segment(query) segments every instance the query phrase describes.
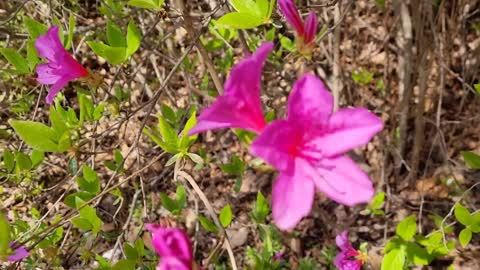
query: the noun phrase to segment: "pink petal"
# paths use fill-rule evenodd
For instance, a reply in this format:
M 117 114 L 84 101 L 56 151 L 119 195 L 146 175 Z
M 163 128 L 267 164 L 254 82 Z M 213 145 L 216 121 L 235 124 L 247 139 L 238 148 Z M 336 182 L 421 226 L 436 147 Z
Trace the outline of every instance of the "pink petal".
M 278 2 L 280 9 L 280 10 L 285 17 L 289 24 L 291 24 L 293 28 L 294 27 L 296 31 L 298 36 L 303 36 L 305 31 L 304 28 L 303 22 L 297 9 L 297 8 L 294 3 L 293 0 L 279 0 Z
M 333 156 L 342 154 L 356 147 L 367 144 L 377 133 L 383 129 L 383 124 L 380 118 L 363 108 L 350 108 L 346 109 L 342 109 L 336 112 L 330 117 L 326 134 L 314 139 L 311 143 L 320 149 L 325 156 Z
M 318 189 L 331 199 L 348 206 L 352 206 L 361 203 L 365 203 L 370 201 L 374 193 L 373 185 L 367 174 L 358 167 L 349 157 L 343 156 L 333 158 L 323 159 L 320 166 L 315 167 L 317 174 L 317 176 L 313 178 Z
M 54 84 L 60 80 L 61 79 L 61 75 L 56 72 L 57 67 L 53 64 L 48 63 L 45 63 L 37 65 L 36 70 L 38 77 L 37 79 L 40 83 L 49 85 Z
M 293 229 L 299 221 L 310 213 L 313 204 L 315 191 L 314 184 L 304 173 L 300 165 L 295 171 L 295 175 L 288 175 L 284 173 L 281 173 L 274 183 L 272 193 L 272 214 L 276 225 L 283 230 Z
M 48 29 L 47 33 L 39 36 L 35 42 L 35 47 L 38 53 L 42 58 L 46 59 L 51 62 L 55 62 L 58 58 L 56 56 L 65 52 L 66 51 L 61 42 L 59 36 L 59 26 L 53 26 Z
M 260 93 L 261 74 L 264 63 L 269 53 L 273 47 L 273 43 L 267 41 L 252 55 L 234 66 L 228 79 L 225 84 L 225 91 L 224 95 L 219 97 L 210 107 L 202 111 L 198 118 L 197 125 L 189 131 L 189 135 L 191 135 L 208 130 L 224 128 L 239 128 L 258 133 L 262 131 L 266 124 L 264 118 L 261 106 Z
M 64 73 L 66 77 L 70 77 L 72 80 L 75 79 L 83 77 L 88 76 L 88 71 L 69 54 L 67 53 L 62 56 L 61 63 L 63 70 L 64 68 Z
M 306 20 L 305 25 L 305 33 L 304 42 L 307 44 L 313 41 L 314 41 L 315 38 L 317 33 L 318 24 L 318 20 L 316 15 L 313 11 L 309 13 L 309 15 Z
M 193 257 L 191 247 L 190 241 L 188 237 L 183 230 L 176 228 L 168 228 L 162 227 L 158 225 L 152 224 L 146 224 L 145 226 L 148 230 L 152 232 L 152 243 L 154 247 L 158 254 L 162 257 L 175 257 L 187 261 L 191 261 Z
M 157 265 L 157 270 L 190 270 L 192 269 L 190 265 L 189 267 L 185 262 L 174 257 L 162 257 L 158 266 Z
M 348 240 L 348 233 L 346 230 L 336 236 L 336 244 L 341 250 L 345 250 L 349 248 L 351 246 Z
M 26 248 L 22 246 L 14 250 L 14 254 L 8 256 L 7 260 L 10 261 L 19 261 L 29 256 L 29 252 L 25 249 Z M 12 242 L 10 245 L 11 245 L 14 243 Z
M 52 86 L 48 93 L 46 97 L 46 103 L 51 105 L 52 104 L 55 97 L 61 90 L 62 88 L 68 84 L 69 80 L 68 78 L 61 78 Z
M 252 143 L 250 147 L 250 152 L 251 154 L 261 158 L 281 172 L 285 172 L 292 175 L 295 168 L 295 152 L 297 144 L 301 137 L 300 130 L 285 120 L 275 120 L 268 125 L 264 130 Z
M 289 121 L 303 123 L 306 125 L 311 125 L 312 123 L 323 124 L 331 114 L 333 109 L 333 97 L 319 78 L 311 74 L 307 74 L 295 82 L 292 92 L 289 97 L 288 102 L 288 117 Z

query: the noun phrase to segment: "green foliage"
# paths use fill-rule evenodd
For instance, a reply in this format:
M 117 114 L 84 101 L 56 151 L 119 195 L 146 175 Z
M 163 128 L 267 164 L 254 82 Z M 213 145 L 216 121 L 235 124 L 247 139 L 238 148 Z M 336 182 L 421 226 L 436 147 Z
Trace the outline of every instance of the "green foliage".
M 294 41 L 287 37 L 282 35 L 283 34 L 278 34 L 279 39 L 280 41 L 281 47 L 287 51 L 288 52 L 295 52 L 296 50 L 296 46 Z
M 15 67 L 15 70 L 8 70 L 9 72 L 17 74 L 27 74 L 31 72 L 27 59 L 26 59 L 18 52 L 14 49 L 8 48 L 2 48 L 4 49 L 0 49 L 0 53 L 6 58 L 9 63 Z
M 104 165 L 109 169 L 113 171 L 117 171 L 119 175 L 120 174 L 124 172 L 123 164 L 124 166 L 124 158 L 120 150 L 116 149 L 114 152 L 114 160 L 112 161 L 105 161 Z
M 231 208 L 230 204 L 228 204 L 220 211 L 219 218 L 221 225 L 225 228 L 229 226 L 232 221 L 233 217 L 232 209 Z
M 236 176 L 241 175 L 244 173 L 245 169 L 245 163 L 240 159 L 236 156 L 234 155 L 232 158 L 230 163 L 227 163 L 220 165 L 221 170 L 225 173 L 230 175 L 234 175 Z
M 150 9 L 159 10 L 163 4 L 164 2 L 164 0 L 129 0 L 128 5 L 129 5 L 140 8 Z
M 354 71 L 352 74 L 352 80 L 361 85 L 366 85 L 372 82 L 374 77 L 374 73 L 362 68 L 358 71 Z
M 214 222 L 208 218 L 202 215 L 198 215 L 198 219 L 202 227 L 206 230 L 210 232 L 218 232 L 218 229 Z
M 170 198 L 168 195 L 162 192 L 161 191 L 160 196 L 162 203 L 162 205 L 170 212 L 175 215 L 180 215 L 182 210 L 185 208 L 186 204 L 186 194 L 185 189 L 182 185 L 178 185 L 176 191 L 175 199 Z
M 270 209 L 268 203 L 262 193 L 259 191 L 257 194 L 257 198 L 253 209 L 252 210 L 251 216 L 253 220 L 257 223 L 265 223 L 265 220 L 269 213 L 270 213 Z
M 399 223 L 396 229 L 396 233 L 402 240 L 407 241 L 411 240 L 415 234 L 417 229 L 415 215 L 414 217 L 413 215 L 408 217 Z
M 246 255 L 248 262 L 249 267 L 246 269 L 257 270 L 270 270 L 285 269 L 289 269 L 287 264 L 283 260 L 279 260 L 275 259 L 275 254 L 280 252 L 281 246 L 278 233 L 272 226 L 260 225 L 258 227 L 259 231 L 262 241 L 262 250 L 256 250 L 248 246 L 246 250 Z
M 91 231 L 95 236 L 99 233 L 103 225 L 103 221 L 98 217 L 94 208 L 88 205 L 84 206 L 85 202 L 79 198 L 76 198 L 76 207 L 77 209 L 83 206 L 79 211 L 80 217 L 75 218 L 71 220 L 72 225 L 81 230 L 86 231 Z
M 218 24 L 226 25 L 235 29 L 248 29 L 255 28 L 259 26 L 270 22 L 270 18 L 274 8 L 275 4 L 275 0 L 231 0 L 230 2 L 237 12 L 228 13 L 224 15 L 218 19 Z
M 67 138 L 63 136 L 59 137 L 57 133 L 51 128 L 41 123 L 30 121 L 13 120 L 9 120 L 9 123 L 24 142 L 33 148 L 40 151 L 47 152 L 63 152 L 67 150 L 70 146 Z
M 91 41 L 86 42 L 94 52 L 99 56 L 105 59 L 109 62 L 114 65 L 118 65 L 124 62 L 132 55 L 137 51 L 140 45 L 141 37 L 141 32 L 140 30 L 133 21 L 130 21 L 127 28 L 127 32 L 126 37 L 123 33 L 120 28 L 111 21 L 108 21 L 106 33 L 108 45 L 101 42 Z
M 362 210 L 362 214 L 369 215 L 378 216 L 382 216 L 385 214 L 383 210 L 380 209 L 383 208 L 385 198 L 385 194 L 384 192 L 380 192 L 374 196 L 367 206 L 367 207 L 363 212 Z
M 459 203 L 456 203 L 454 210 L 455 217 L 459 223 L 465 226 L 460 232 L 459 236 L 459 241 L 462 247 L 466 247 L 470 242 L 472 238 L 473 233 L 480 233 L 480 213 L 471 214 L 469 210 Z
M 7 220 L 3 214 L 4 213 L 0 213 L 0 260 L 5 258 L 8 256 L 9 252 L 9 245 L 11 241 L 10 228 L 10 226 Z
M 479 169 L 480 169 L 480 156 L 470 151 L 462 151 L 461 153 L 463 157 L 464 160 L 469 167 L 476 170 Z

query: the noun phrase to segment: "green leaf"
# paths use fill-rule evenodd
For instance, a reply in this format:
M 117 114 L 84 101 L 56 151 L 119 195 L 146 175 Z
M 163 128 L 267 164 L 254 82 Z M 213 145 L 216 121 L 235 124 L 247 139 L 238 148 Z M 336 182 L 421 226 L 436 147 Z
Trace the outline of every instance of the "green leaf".
M 416 243 L 407 243 L 406 251 L 408 259 L 417 265 L 428 265 L 433 258 L 429 255 L 427 251 Z
M 209 219 L 201 215 L 198 215 L 198 218 L 201 225 L 204 229 L 210 232 L 218 232 L 218 228 L 216 226 L 214 222 L 213 222 Z
M 174 155 L 166 162 L 165 166 L 167 167 L 173 165 L 179 158 L 183 156 L 181 153 L 179 153 Z
M 87 41 L 87 43 L 92 50 L 99 56 L 105 59 L 106 60 L 110 63 L 114 65 L 120 64 L 126 60 L 126 48 L 124 47 L 112 47 L 104 44 L 100 42 L 92 41 Z
M 9 123 L 24 142 L 33 148 L 45 152 L 60 152 L 57 141 L 57 136 L 53 130 L 44 124 L 30 121 L 10 120 L 9 119 Z
M 20 171 L 26 171 L 31 169 L 32 165 L 32 164 L 31 160 L 29 156 L 21 152 L 17 152 L 15 156 L 16 163 L 17 167 Z
M 178 138 L 177 134 L 173 128 L 168 123 L 163 117 L 160 116 L 158 117 L 159 121 L 158 127 L 163 140 L 165 143 L 173 146 L 178 144 Z
M 127 4 L 135 7 L 150 9 L 160 9 L 164 1 L 165 0 L 130 0 Z
M 5 150 L 3 154 L 3 159 L 4 165 L 6 168 L 8 172 L 12 172 L 14 168 L 15 162 L 15 158 L 12 152 L 8 150 Z
M 161 111 L 162 115 L 166 120 L 172 124 L 175 124 L 176 120 L 176 114 L 172 108 L 165 104 L 162 104 L 161 107 Z
M 203 164 L 204 162 L 202 157 L 197 154 L 191 153 L 187 153 L 187 156 L 193 161 L 197 164 Z
M 126 53 L 127 57 L 130 56 L 136 52 L 140 46 L 141 38 L 141 32 L 140 30 L 134 22 L 135 21 L 131 20 L 128 25 L 127 34 L 127 49 Z
M 123 259 L 125 260 L 121 260 L 114 265 L 111 269 L 112 270 L 135 270 L 135 261 L 134 261 L 127 259 Z
M 281 46 L 283 48 L 287 51 L 289 52 L 293 52 L 296 51 L 296 46 L 294 41 L 287 37 L 280 34 L 278 34 Z
M 271 1 L 265 0 L 257 0 L 257 5 L 259 9 L 260 13 L 260 18 L 261 16 L 264 20 L 268 20 L 270 18 L 274 8 L 275 4 L 275 0 L 269 0 Z
M 175 200 L 173 200 L 165 193 L 161 192 L 160 195 L 160 197 L 163 207 L 173 214 L 179 214 L 178 207 L 178 206 Z
M 180 137 L 179 148 L 184 151 L 187 151 L 190 145 L 197 139 L 198 135 L 188 136 L 188 132 L 195 126 L 197 122 L 196 117 L 196 112 L 197 111 L 193 110 L 190 115 L 190 116 L 185 125 L 180 135 Z
M 186 192 L 184 187 L 182 186 L 184 185 L 178 185 L 176 191 L 176 199 L 178 207 L 181 211 L 186 205 Z
M 472 231 L 467 227 L 460 232 L 459 237 L 459 241 L 463 248 L 464 248 L 468 245 L 471 240 L 472 236 Z
M 372 209 L 378 209 L 382 207 L 384 202 L 385 197 L 385 193 L 383 192 L 381 192 L 376 195 L 375 196 L 370 203 Z
M 86 231 L 90 231 L 93 227 L 91 223 L 86 219 L 79 217 L 75 218 L 74 217 L 71 221 L 72 225 L 81 230 Z
M 58 137 L 61 137 L 65 132 L 69 130 L 69 129 L 63 116 L 58 112 L 57 111 L 54 106 L 50 106 L 50 111 L 49 109 L 50 115 L 51 129 L 56 133 Z
M 253 0 L 230 0 L 230 1 L 232 5 L 239 13 L 243 13 L 252 14 L 256 16 L 257 17 L 261 17 L 262 15 L 259 5 L 257 5 L 258 0 L 256 2 Z
M 474 220 L 469 211 L 459 203 L 458 202 L 455 206 L 454 213 L 457 220 L 462 224 L 466 226 L 467 226 L 471 225 L 474 221 Z
M 220 165 L 221 170 L 225 173 L 229 174 L 230 175 L 241 175 L 243 174 L 245 170 L 245 166 L 244 162 L 237 157 L 238 156 L 233 156 L 231 162 L 229 163 L 224 164 Z
M 72 208 L 76 208 L 76 202 L 79 198 L 82 201 L 87 201 L 93 198 L 94 196 L 95 195 L 88 192 L 81 191 L 79 192 L 73 193 L 66 196 L 64 200 L 64 202 L 68 207 Z
M 0 259 L 5 256 L 7 255 L 9 249 L 9 245 L 11 241 L 11 237 L 10 228 L 9 224 L 5 216 L 1 213 L 0 214 Z
M 263 24 L 264 22 L 262 18 L 249 13 L 231 12 L 233 13 L 228 13 L 218 19 L 217 23 L 220 25 L 224 25 L 229 26 L 236 29 L 248 29 L 255 28 Z
M 252 216 L 257 223 L 264 223 L 266 218 L 269 214 L 270 210 L 268 203 L 265 198 L 263 194 L 259 191 L 257 194 L 257 198 L 252 212 Z
M 125 243 L 123 247 L 124 252 L 127 259 L 135 261 L 139 258 L 139 254 L 138 254 L 136 249 L 134 247 L 127 243 Z
M 404 269 L 405 261 L 405 251 L 402 249 L 393 249 L 384 256 L 381 267 L 381 270 L 402 270 Z
M 95 107 L 95 108 L 93 112 L 92 117 L 94 121 L 99 121 L 103 115 L 105 108 L 105 103 L 102 103 Z
M 34 42 L 30 40 L 31 41 L 28 41 L 26 46 L 27 56 L 26 58 L 30 71 L 33 71 L 38 63 L 40 63 L 40 58 L 39 58 L 35 47 L 34 46 Z
M 74 31 L 76 23 L 76 19 L 73 13 L 70 13 L 69 19 L 69 23 L 68 32 L 67 42 L 65 46 L 66 50 L 68 50 L 72 47 Z
M 144 251 L 144 243 L 142 239 L 140 238 L 138 238 L 134 243 L 135 248 L 137 252 L 137 253 L 141 259 L 143 257 L 145 252 Z
M 232 210 L 230 204 L 227 204 L 220 212 L 219 218 L 222 225 L 225 228 L 229 226 L 233 218 Z
M 480 169 L 480 156 L 470 151 L 462 151 L 461 153 L 463 157 L 464 160 L 470 168 L 475 169 Z
M 89 222 L 92 226 L 91 231 L 92 229 L 92 233 L 96 235 L 100 231 L 103 224 L 103 221 L 99 218 L 98 217 L 94 208 L 88 205 L 79 210 L 80 216 Z M 79 205 L 77 202 L 77 206 Z
M 0 53 L 6 58 L 9 63 L 15 67 L 17 72 L 20 74 L 26 74 L 30 72 L 30 69 L 27 60 L 22 56 L 15 49 L 7 48 L 2 48 L 1 50 L 0 48 Z
M 112 22 L 111 21 L 107 21 L 107 28 L 106 32 L 108 44 L 113 47 L 126 47 L 126 40 L 120 28 Z
M 480 83 L 476 84 L 474 84 L 474 88 L 479 95 L 480 93 Z
M 416 232 L 417 228 L 416 223 L 416 219 L 414 215 L 411 215 L 399 223 L 396 229 L 396 234 L 401 237 L 404 241 L 408 241 L 412 239 Z
M 32 40 L 36 40 L 38 37 L 39 36 L 44 34 L 47 32 L 48 28 L 47 26 L 35 20 L 31 19 L 27 17 L 24 17 L 24 24 L 30 36 L 31 41 Z

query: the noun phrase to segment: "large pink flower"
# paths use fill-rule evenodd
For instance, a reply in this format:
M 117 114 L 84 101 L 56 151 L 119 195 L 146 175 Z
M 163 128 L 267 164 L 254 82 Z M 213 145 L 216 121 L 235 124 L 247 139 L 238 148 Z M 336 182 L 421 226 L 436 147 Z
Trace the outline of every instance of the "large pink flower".
M 160 262 L 157 268 L 159 270 L 192 270 L 194 265 L 192 250 L 190 240 L 183 230 L 176 228 L 168 228 L 153 224 L 146 224 L 146 228 L 152 233 L 152 243 L 156 252 L 161 256 Z
M 39 55 L 43 58 L 47 60 L 47 62 L 37 66 L 36 71 L 38 75 L 37 81 L 43 84 L 52 85 L 52 86 L 46 98 L 46 102 L 50 105 L 58 92 L 72 80 L 82 77 L 88 76 L 88 71 L 71 56 L 63 46 L 59 38 L 59 26 L 52 26 L 47 32 L 46 34 L 39 36 L 35 42 L 35 47 Z
M 313 42 L 314 42 L 317 32 L 318 24 L 318 20 L 315 12 L 311 11 L 306 19 L 305 24 L 302 20 L 296 6 L 292 0 L 279 0 L 278 2 L 280 10 L 285 17 L 288 22 L 292 25 L 296 32 L 297 40 L 297 47 L 300 53 L 309 54 L 314 46 Z
M 202 111 L 198 119 L 198 124 L 189 131 L 189 135 L 191 135 L 209 130 L 224 128 L 241 128 L 253 132 L 260 133 L 264 128 L 266 124 L 261 107 L 260 93 L 261 83 L 261 75 L 263 66 L 269 53 L 273 47 L 273 43 L 267 42 L 258 48 L 256 52 L 233 67 L 229 77 L 225 84 L 225 93 L 221 96 L 208 108 Z
M 348 239 L 348 231 L 343 231 L 342 233 L 336 236 L 336 245 L 340 248 L 340 252 L 336 256 L 334 260 L 334 265 L 340 270 L 360 270 L 363 263 L 363 259 L 360 259 L 361 253 L 355 249 L 353 247 L 350 243 Z
M 267 126 L 251 145 L 250 152 L 254 155 L 260 157 L 273 166 L 280 172 L 273 186 L 272 197 L 272 213 L 277 226 L 282 229 L 291 229 L 305 216 L 309 214 L 314 200 L 315 187 L 332 199 L 338 202 L 349 206 L 369 201 L 374 193 L 372 183 L 367 174 L 360 169 L 351 159 L 343 154 L 351 149 L 368 143 L 374 135 L 383 128 L 382 121 L 377 117 L 364 108 L 348 108 L 333 113 L 333 97 L 324 85 L 322 81 L 313 75 L 306 74 L 296 82 L 288 101 L 288 115 L 286 120 L 276 120 Z

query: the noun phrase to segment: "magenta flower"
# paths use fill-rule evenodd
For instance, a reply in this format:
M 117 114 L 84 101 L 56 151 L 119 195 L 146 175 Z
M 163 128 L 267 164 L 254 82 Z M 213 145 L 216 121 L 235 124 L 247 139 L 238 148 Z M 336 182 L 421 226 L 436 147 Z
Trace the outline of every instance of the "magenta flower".
M 43 84 L 52 85 L 52 86 L 46 98 L 47 104 L 52 104 L 54 98 L 61 89 L 68 84 L 69 81 L 83 77 L 88 76 L 88 71 L 71 56 L 63 46 L 59 38 L 59 26 L 52 26 L 47 32 L 47 33 L 38 37 L 35 43 L 35 47 L 39 55 L 43 58 L 47 60 L 47 63 L 40 64 L 35 68 L 38 75 L 37 80 Z
M 157 268 L 159 270 L 193 270 L 196 264 L 194 263 L 190 240 L 183 230 L 176 228 L 169 228 L 154 224 L 146 224 L 146 228 L 152 233 L 152 243 L 156 251 L 161 256 L 160 262 Z
M 349 206 L 370 201 L 374 191 L 372 184 L 368 176 L 348 157 L 342 154 L 354 148 L 368 143 L 373 136 L 383 128 L 381 120 L 364 108 L 348 108 L 333 113 L 333 97 L 324 85 L 321 80 L 313 75 L 304 75 L 301 79 L 297 80 L 288 101 L 288 114 L 286 120 L 276 120 L 269 124 L 264 130 L 253 142 L 250 149 L 252 154 L 261 158 L 273 166 L 280 172 L 273 186 L 272 197 L 272 211 L 273 217 L 278 227 L 285 230 L 292 228 L 305 216 L 309 214 L 314 200 L 315 187 L 332 199 L 338 202 Z
M 11 262 L 18 261 L 19 261 L 29 256 L 29 252 L 22 246 L 20 246 L 13 251 L 13 254 L 9 255 L 7 258 L 8 261 L 13 261 Z M 16 242 L 11 242 L 9 246 L 12 247 L 15 243 Z
M 259 47 L 256 52 L 233 67 L 230 76 L 225 84 L 225 93 L 221 96 L 208 108 L 202 111 L 198 119 L 197 125 L 190 130 L 188 134 L 193 135 L 204 131 L 223 128 L 241 128 L 252 132 L 259 133 L 263 130 L 266 125 L 261 106 L 260 94 L 261 78 L 261 74 L 264 63 L 269 53 L 273 47 L 273 43 L 267 42 Z
M 278 2 L 280 9 L 282 13 L 285 17 L 288 23 L 292 25 L 296 32 L 297 42 L 297 48 L 300 53 L 308 55 L 314 47 L 314 41 L 317 33 L 318 21 L 316 14 L 312 10 L 309 14 L 305 22 L 303 22 L 293 0 L 279 0 Z
M 336 245 L 340 248 L 340 252 L 336 256 L 334 260 L 334 265 L 340 270 L 360 270 L 363 263 L 362 254 L 358 251 L 354 249 L 348 240 L 348 235 L 347 231 L 343 231 L 342 233 L 336 236 Z

